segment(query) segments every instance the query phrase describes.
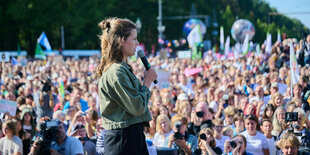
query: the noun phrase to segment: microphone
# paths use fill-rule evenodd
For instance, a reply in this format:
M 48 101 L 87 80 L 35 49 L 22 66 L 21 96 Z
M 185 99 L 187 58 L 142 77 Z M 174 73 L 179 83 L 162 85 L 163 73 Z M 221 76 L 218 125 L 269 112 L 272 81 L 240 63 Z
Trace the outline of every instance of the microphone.
M 147 71 L 151 68 L 151 67 L 146 57 L 145 56 L 145 55 L 143 50 L 139 50 L 137 53 L 137 54 L 140 58 L 143 64 Z M 157 84 L 157 80 L 154 80 L 154 84 Z

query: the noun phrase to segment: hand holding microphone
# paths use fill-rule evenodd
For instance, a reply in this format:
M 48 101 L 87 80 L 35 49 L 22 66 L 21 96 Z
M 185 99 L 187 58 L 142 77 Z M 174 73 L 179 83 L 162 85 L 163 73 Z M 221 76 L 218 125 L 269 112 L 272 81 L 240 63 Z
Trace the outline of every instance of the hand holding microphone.
M 157 79 L 157 75 L 156 73 L 151 67 L 147 60 L 147 59 L 144 54 L 144 51 L 140 50 L 139 50 L 137 54 L 140 58 L 146 69 L 146 71 L 144 77 L 144 85 L 145 85 L 149 88 L 152 82 L 154 81 L 154 84 L 158 83 L 157 82 L 156 77 Z

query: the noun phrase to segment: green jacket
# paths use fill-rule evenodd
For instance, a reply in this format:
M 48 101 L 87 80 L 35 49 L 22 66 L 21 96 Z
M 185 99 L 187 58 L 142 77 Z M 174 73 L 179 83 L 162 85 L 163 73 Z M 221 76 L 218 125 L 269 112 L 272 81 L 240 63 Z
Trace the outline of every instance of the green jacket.
M 108 70 L 102 74 L 100 79 L 98 88 L 100 105 L 100 110 L 102 118 L 103 127 L 108 130 L 120 128 L 125 128 L 133 124 L 150 121 L 152 119 L 148 107 L 148 102 L 150 98 L 151 94 L 149 90 L 146 86 L 142 86 L 140 82 L 133 73 L 129 70 L 130 68 L 126 63 L 122 62 L 123 63 L 116 63 L 112 64 Z

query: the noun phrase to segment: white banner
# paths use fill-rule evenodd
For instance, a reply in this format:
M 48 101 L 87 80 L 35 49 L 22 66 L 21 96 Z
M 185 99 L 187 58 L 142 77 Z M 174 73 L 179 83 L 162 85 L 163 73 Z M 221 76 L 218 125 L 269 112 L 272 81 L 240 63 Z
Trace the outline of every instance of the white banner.
M 169 81 L 171 73 L 169 71 L 161 70 L 156 70 L 157 76 L 157 82 L 158 80 L 157 86 L 159 86 L 161 88 L 168 88 L 170 84 Z
M 13 101 L 7 100 L 0 100 L 0 113 L 2 113 L 9 112 L 11 116 L 15 116 L 16 114 L 17 104 L 18 103 Z
M 182 59 L 186 59 L 191 58 L 191 51 L 178 51 L 177 54 L 178 58 Z

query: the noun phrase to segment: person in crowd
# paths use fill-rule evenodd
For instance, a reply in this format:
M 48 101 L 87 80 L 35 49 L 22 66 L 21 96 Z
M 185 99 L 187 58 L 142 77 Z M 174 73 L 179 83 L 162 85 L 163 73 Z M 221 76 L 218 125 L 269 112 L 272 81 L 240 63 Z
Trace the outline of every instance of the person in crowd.
M 158 116 L 156 120 L 156 132 L 154 136 L 153 145 L 159 147 L 168 147 L 169 135 L 173 133 L 173 130 L 172 130 L 170 121 L 167 115 L 162 114 Z
M 232 128 L 233 132 L 233 136 L 234 136 L 241 133 L 246 130 L 245 127 L 244 121 L 243 117 L 244 117 L 243 113 L 239 112 L 234 116 L 233 123 L 234 121 L 234 127 Z
M 187 128 L 187 119 L 179 115 L 174 115 L 176 116 L 172 117 L 171 122 L 174 133 L 170 134 L 168 143 L 168 147 L 171 148 L 177 148 L 178 152 L 178 154 L 191 154 L 197 149 L 198 145 L 198 140 L 196 136 L 189 134 L 186 132 Z
M 103 127 L 102 126 L 102 119 L 100 119 L 102 118 L 98 119 L 96 126 L 96 138 L 97 136 L 96 145 L 96 152 L 101 155 L 105 154 L 104 153 L 104 132 L 105 132 Z
M 275 110 L 274 106 L 271 104 L 267 104 L 264 110 L 262 117 L 262 119 L 268 119 L 272 120 Z
M 247 146 L 246 151 L 253 154 L 262 155 L 269 155 L 269 148 L 267 139 L 265 136 L 265 135 L 258 131 L 259 127 L 258 118 L 255 116 L 257 115 L 249 115 L 245 116 L 245 125 L 246 131 L 242 132 L 241 134 L 246 138 L 247 142 Z
M 278 145 L 277 145 L 281 150 L 284 155 L 298 155 L 299 153 L 298 151 L 301 144 L 300 143 L 298 139 L 295 134 L 289 133 L 284 134 L 283 136 L 278 143 Z
M 213 128 L 215 141 L 216 141 L 216 147 L 219 147 L 223 152 L 224 148 L 224 144 L 226 140 L 230 140 L 231 139 L 227 136 L 223 136 L 223 131 L 224 125 L 223 120 L 222 120 L 218 118 L 217 118 L 213 120 L 212 121 L 213 125 L 214 124 Z
M 283 100 L 283 96 L 278 92 L 276 93 L 274 93 L 271 98 L 270 103 L 276 108 L 281 107 L 281 106 L 285 107 Z
M 309 132 L 305 127 L 306 115 L 303 109 L 301 108 L 296 108 L 292 111 L 298 113 L 298 118 L 297 116 L 298 121 L 288 122 L 287 123 L 287 129 L 283 130 L 279 135 L 279 138 L 281 138 L 285 133 L 290 132 L 296 133 L 298 135 L 297 137 L 300 142 L 302 141 L 302 136 L 309 134 Z
M 6 120 L 2 125 L 2 132 L 4 133 L 5 137 L 1 138 L 0 141 L 0 153 L 4 155 L 9 154 L 18 155 L 22 155 L 23 153 L 23 144 L 21 139 L 17 136 L 16 135 L 16 125 L 14 121 L 12 120 Z
M 262 119 L 261 125 L 261 129 L 263 133 L 266 137 L 268 142 L 268 144 L 270 151 L 270 155 L 276 155 L 276 150 L 275 143 L 277 139 L 277 137 L 272 135 L 271 133 L 273 129 L 272 122 L 270 119 L 264 119 L 263 121 Z
M 233 141 L 227 140 L 225 141 L 223 154 L 226 155 L 253 155 L 253 154 L 246 151 L 247 147 L 247 142 L 246 137 L 241 134 L 237 134 L 239 135 L 235 135 L 232 140 Z M 231 145 L 231 143 L 232 141 L 235 142 L 236 146 Z
M 97 154 L 96 150 L 96 146 L 93 142 L 89 141 L 89 139 L 86 134 L 86 130 L 84 126 L 85 125 L 77 125 L 74 130 L 70 133 L 70 136 L 75 137 L 75 138 L 80 140 L 83 146 L 84 152 L 84 154 L 91 155 L 95 155 Z
M 84 155 L 83 146 L 81 142 L 77 139 L 73 137 L 69 136 L 67 136 L 66 132 L 63 126 L 63 123 L 57 120 L 55 121 L 57 121 L 58 129 L 58 130 L 55 137 L 55 143 L 52 145 L 50 150 L 51 154 L 61 154 L 80 155 Z M 29 154 L 35 155 L 39 155 L 43 153 L 40 151 L 44 150 L 44 149 L 39 142 L 39 141 L 38 137 L 32 146 Z
M 227 106 L 229 107 L 225 108 L 224 112 L 225 116 L 224 122 L 224 126 L 228 126 L 233 127 L 233 119 L 237 111 L 234 106 Z
M 200 131 L 200 127 L 204 124 L 209 124 L 210 121 L 207 120 L 211 120 L 208 109 L 208 106 L 206 102 L 199 102 L 194 109 L 196 110 L 192 110 L 191 115 L 191 121 L 188 125 L 188 133 L 194 135 L 198 135 Z
M 73 90 L 71 94 L 72 98 L 72 100 L 66 102 L 64 106 L 63 111 L 65 111 L 71 106 L 80 106 L 82 111 L 85 112 L 89 107 L 87 101 L 86 101 L 81 98 L 82 94 L 82 90 L 80 88 L 76 87 L 74 88 L 73 89 Z
M 90 123 L 91 123 L 89 116 L 85 113 L 81 111 L 78 111 L 72 121 L 68 128 L 67 132 L 68 136 L 78 124 L 81 124 L 85 126 L 87 132 L 87 136 L 88 138 L 92 137 L 94 133 L 92 127 Z
M 35 135 L 35 131 L 36 127 L 35 121 L 32 115 L 32 109 L 30 109 L 26 108 L 22 110 L 21 117 L 20 116 L 22 123 L 23 129 L 30 134 L 31 134 L 31 138 L 32 137 Z
M 17 136 L 22 140 L 23 148 L 23 152 L 24 154 L 28 154 L 30 151 L 31 144 L 32 140 L 31 138 L 31 134 L 25 131 L 24 131 L 22 123 L 23 122 L 19 119 L 14 120 L 16 119 L 12 120 L 15 122 L 16 128 L 16 136 Z
M 200 132 L 199 134 L 198 141 L 199 146 L 197 150 L 196 149 L 194 154 L 211 155 L 221 154 L 222 152 L 222 150 L 220 148 L 216 147 L 216 142 L 213 136 L 213 131 L 209 128 L 203 128 Z
M 274 127 L 272 131 L 272 135 L 279 136 L 280 132 L 281 132 L 286 128 L 285 121 L 285 112 L 286 112 L 284 107 L 280 107 L 278 108 L 277 108 L 274 114 L 273 120 L 272 121 L 273 127 Z
M 66 131 L 67 130 L 72 122 L 75 116 L 78 111 L 77 107 L 75 106 L 71 106 L 66 110 L 65 114 L 66 112 L 66 118 L 64 122 L 65 126 Z

